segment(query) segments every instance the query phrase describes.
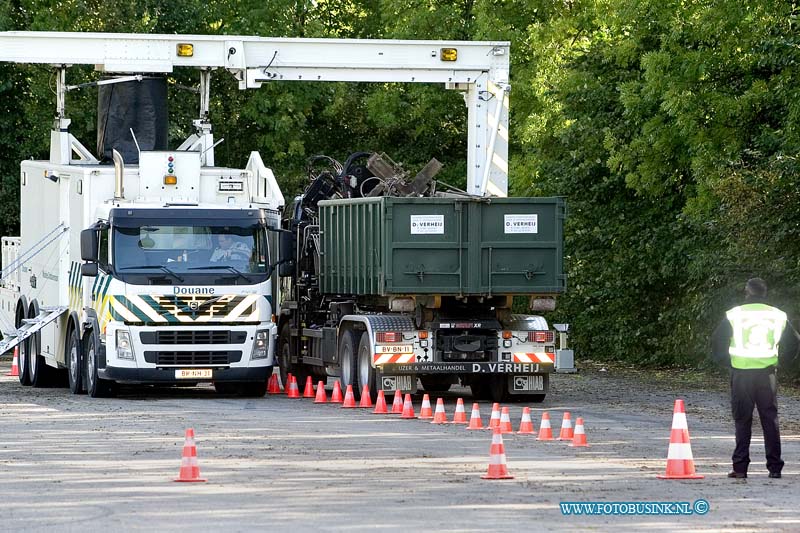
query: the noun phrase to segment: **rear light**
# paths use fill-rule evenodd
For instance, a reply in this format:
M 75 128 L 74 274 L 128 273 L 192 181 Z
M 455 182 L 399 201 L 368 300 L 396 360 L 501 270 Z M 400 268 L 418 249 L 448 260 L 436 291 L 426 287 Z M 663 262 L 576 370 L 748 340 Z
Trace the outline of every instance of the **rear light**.
M 402 342 L 402 334 L 399 332 L 378 332 L 376 335 L 376 339 L 378 343 L 383 343 Z
M 550 343 L 554 342 L 554 332 L 550 331 L 528 331 L 528 341 L 538 343 Z
M 427 339 L 428 337 L 428 331 L 418 331 L 418 338 L 421 339 Z
M 502 338 L 505 339 L 511 339 L 512 337 L 512 332 L 510 331 L 503 331 L 502 334 Z

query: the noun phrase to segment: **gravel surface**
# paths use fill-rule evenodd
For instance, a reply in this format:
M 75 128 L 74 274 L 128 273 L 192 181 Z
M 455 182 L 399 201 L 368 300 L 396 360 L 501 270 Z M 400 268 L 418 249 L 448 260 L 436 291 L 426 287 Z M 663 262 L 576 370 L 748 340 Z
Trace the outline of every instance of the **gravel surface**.
M 640 530 L 800 531 L 800 396 L 796 389 L 782 389 L 780 408 L 786 466 L 782 480 L 767 479 L 760 428 L 756 417 L 748 480 L 727 480 L 733 443 L 726 379 L 684 371 L 650 372 L 585 363 L 579 375 L 554 376 L 546 402 L 531 406 L 537 431 L 543 410 L 549 411 L 556 435 L 565 410 L 585 419 L 589 448 L 572 448 L 561 442 L 539 442 L 531 436 L 505 435 L 504 440 L 511 480 L 491 481 L 480 479 L 487 470 L 491 433 L 370 413 L 276 396 L 254 399 L 218 396 L 211 387 L 126 390 L 119 399 L 99 399 L 70 395 L 68 390 L 21 387 L 16 378 L 4 377 L 10 363 L 2 361 L 0 383 L 0 500 L 4 508 L 0 531 L 248 531 L 269 527 L 282 531 L 436 530 L 441 531 Z M 700 498 L 710 502 L 708 514 L 683 516 L 564 516 L 559 502 L 694 502 Z M 702 480 L 660 480 L 655 477 L 665 469 L 674 399 L 685 399 L 695 461 Z M 172 483 L 179 470 L 184 430 L 190 426 L 196 431 L 200 470 L 207 483 Z M 452 417 L 456 398 L 463 393 L 468 416 L 472 401 L 465 389 L 446 393 L 448 417 Z M 512 420 L 516 429 L 523 404 L 510 404 Z M 487 421 L 491 405 L 481 403 L 481 415 Z

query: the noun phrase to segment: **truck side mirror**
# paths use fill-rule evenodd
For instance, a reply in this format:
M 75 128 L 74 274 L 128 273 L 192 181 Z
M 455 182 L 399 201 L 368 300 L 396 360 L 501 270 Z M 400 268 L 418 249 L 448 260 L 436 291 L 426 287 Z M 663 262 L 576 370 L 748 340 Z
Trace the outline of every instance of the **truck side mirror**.
M 81 257 L 83 261 L 97 262 L 99 254 L 99 238 L 97 229 L 91 228 L 81 231 L 80 237 Z
M 81 266 L 81 275 L 89 277 L 96 277 L 98 274 L 98 264 L 93 262 L 88 263 L 83 263 Z
M 294 252 L 293 233 L 286 231 L 288 232 L 281 232 L 280 235 L 279 251 L 280 261 L 278 265 L 278 273 L 280 277 L 288 277 L 293 274 L 294 266 Z

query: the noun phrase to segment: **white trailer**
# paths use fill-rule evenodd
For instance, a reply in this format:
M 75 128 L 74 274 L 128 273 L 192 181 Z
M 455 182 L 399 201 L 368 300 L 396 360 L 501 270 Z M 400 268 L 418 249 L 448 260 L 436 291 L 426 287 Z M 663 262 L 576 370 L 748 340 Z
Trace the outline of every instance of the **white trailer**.
M 0 34 L 0 61 L 54 65 L 56 70 L 56 118 L 51 135 L 50 159 L 21 163 L 21 235 L 2 239 L 3 270 L 0 297 L 1 353 L 20 345 L 20 382 L 37 386 L 48 384 L 56 369 L 67 369 L 71 391 L 96 396 L 112 393 L 115 383 L 185 383 L 213 381 L 219 390 L 229 391 L 235 383 L 245 394 L 261 394 L 274 362 L 278 302 L 273 299 L 276 233 L 284 200 L 274 176 L 254 151 L 244 170 L 214 167 L 214 140 L 208 114 L 211 70 L 227 69 L 245 90 L 271 81 L 436 82 L 464 93 L 469 125 L 467 191 L 478 196 L 507 195 L 508 42 L 468 42 L 302 39 L 243 37 L 33 32 L 4 32 Z M 138 165 L 127 164 L 116 152 L 113 166 L 104 163 L 70 134 L 64 95 L 77 87 L 67 85 L 67 65 L 89 64 L 110 76 L 96 85 L 141 83 L 146 75 L 168 73 L 181 66 L 200 70 L 200 110 L 193 135 L 175 149 L 137 150 Z

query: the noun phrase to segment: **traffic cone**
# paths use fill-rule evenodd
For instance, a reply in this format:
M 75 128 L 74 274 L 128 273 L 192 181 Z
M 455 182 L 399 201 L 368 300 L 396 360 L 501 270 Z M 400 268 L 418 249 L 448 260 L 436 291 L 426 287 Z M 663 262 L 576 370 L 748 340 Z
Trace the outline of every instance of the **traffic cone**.
M 311 376 L 307 376 L 306 382 L 303 395 L 303 398 L 315 398 L 315 394 L 314 391 L 312 378 Z
M 325 389 L 324 383 L 321 379 L 317 385 L 316 395 L 314 403 L 327 403 L 327 395 Z
M 401 392 L 396 389 L 392 406 L 391 414 L 402 414 L 403 410 L 403 401 Z
M 502 410 L 499 426 L 501 433 L 505 434 L 508 433 L 513 433 L 513 428 L 510 420 L 509 407 L 503 407 Z
M 479 410 L 479 403 L 473 403 L 469 424 L 466 429 L 471 430 L 480 430 L 484 429 L 482 422 L 481 416 Z
M 433 419 L 431 423 L 434 424 L 444 424 L 448 423 L 443 401 L 442 397 L 437 399 L 436 407 Z
M 466 417 L 463 400 L 460 398 L 458 398 L 453 420 L 451 423 L 454 424 L 468 424 Z
M 412 400 L 410 394 L 406 394 L 404 400 L 403 411 L 401 417 L 403 419 L 412 419 L 416 418 L 415 412 L 413 406 Z
M 703 475 L 696 474 L 694 462 L 692 454 L 684 403 L 683 399 L 677 399 L 675 402 L 672 426 L 665 474 L 656 476 L 661 479 L 703 479 Z
M 301 398 L 298 387 L 296 377 L 292 375 L 289 385 L 288 393 L 287 394 L 288 398 L 297 399 Z
M 428 394 L 424 394 L 420 411 L 419 419 L 427 419 L 429 420 L 433 418 L 432 410 L 430 402 L 429 395 Z
M 550 423 L 550 418 L 548 412 L 543 412 L 539 432 L 537 440 L 553 440 L 552 429 Z
M 588 447 L 588 445 L 585 433 L 583 420 L 582 417 L 577 417 L 576 424 L 574 430 L 574 434 L 573 439 L 569 446 L 576 447 Z
M 502 435 L 502 433 L 499 427 L 494 427 L 493 432 L 492 443 L 490 447 L 490 457 L 487 475 L 482 476 L 482 479 L 488 479 L 492 480 L 499 479 L 514 479 L 508 472 L 506 463 L 506 459 Z
M 535 434 L 535 430 L 533 424 L 530 413 L 530 407 L 523 407 L 522 417 L 518 434 Z
M 197 459 L 197 453 L 193 429 L 191 428 L 185 430 L 185 442 L 183 447 L 181 464 L 178 478 L 173 480 L 177 482 L 205 482 L 208 480 L 200 478 L 199 465 Z
M 574 433 L 571 422 L 571 414 L 568 412 L 564 412 L 562 422 L 560 433 L 558 440 L 565 440 L 572 441 Z
M 373 406 L 371 398 L 371 394 L 370 389 L 368 385 L 364 385 L 362 389 L 360 401 L 359 406 L 361 408 L 372 408 Z
M 12 363 L 10 371 L 4 375 L 11 377 L 19 377 L 18 354 L 18 347 L 14 348 Z
M 381 388 L 378 392 L 375 408 L 373 412 L 375 414 L 388 414 L 384 391 Z
M 330 401 L 332 403 L 341 403 L 343 402 L 341 386 L 339 380 L 334 381 L 334 385 Z
M 278 375 L 273 373 L 268 380 L 268 385 L 267 392 L 272 395 L 277 394 L 281 394 L 282 392 L 279 382 Z
M 499 427 L 500 421 L 500 407 L 499 403 L 493 403 L 492 410 L 490 418 L 489 423 L 486 429 L 491 430 L 495 428 L 495 427 Z
M 352 385 L 347 385 L 344 400 L 342 406 L 344 408 L 355 408 L 356 406 L 354 398 L 354 394 L 352 389 Z
M 294 377 L 291 373 L 287 373 L 287 379 L 285 384 L 284 385 L 284 391 L 287 395 L 288 396 L 290 391 L 290 387 L 293 379 Z

